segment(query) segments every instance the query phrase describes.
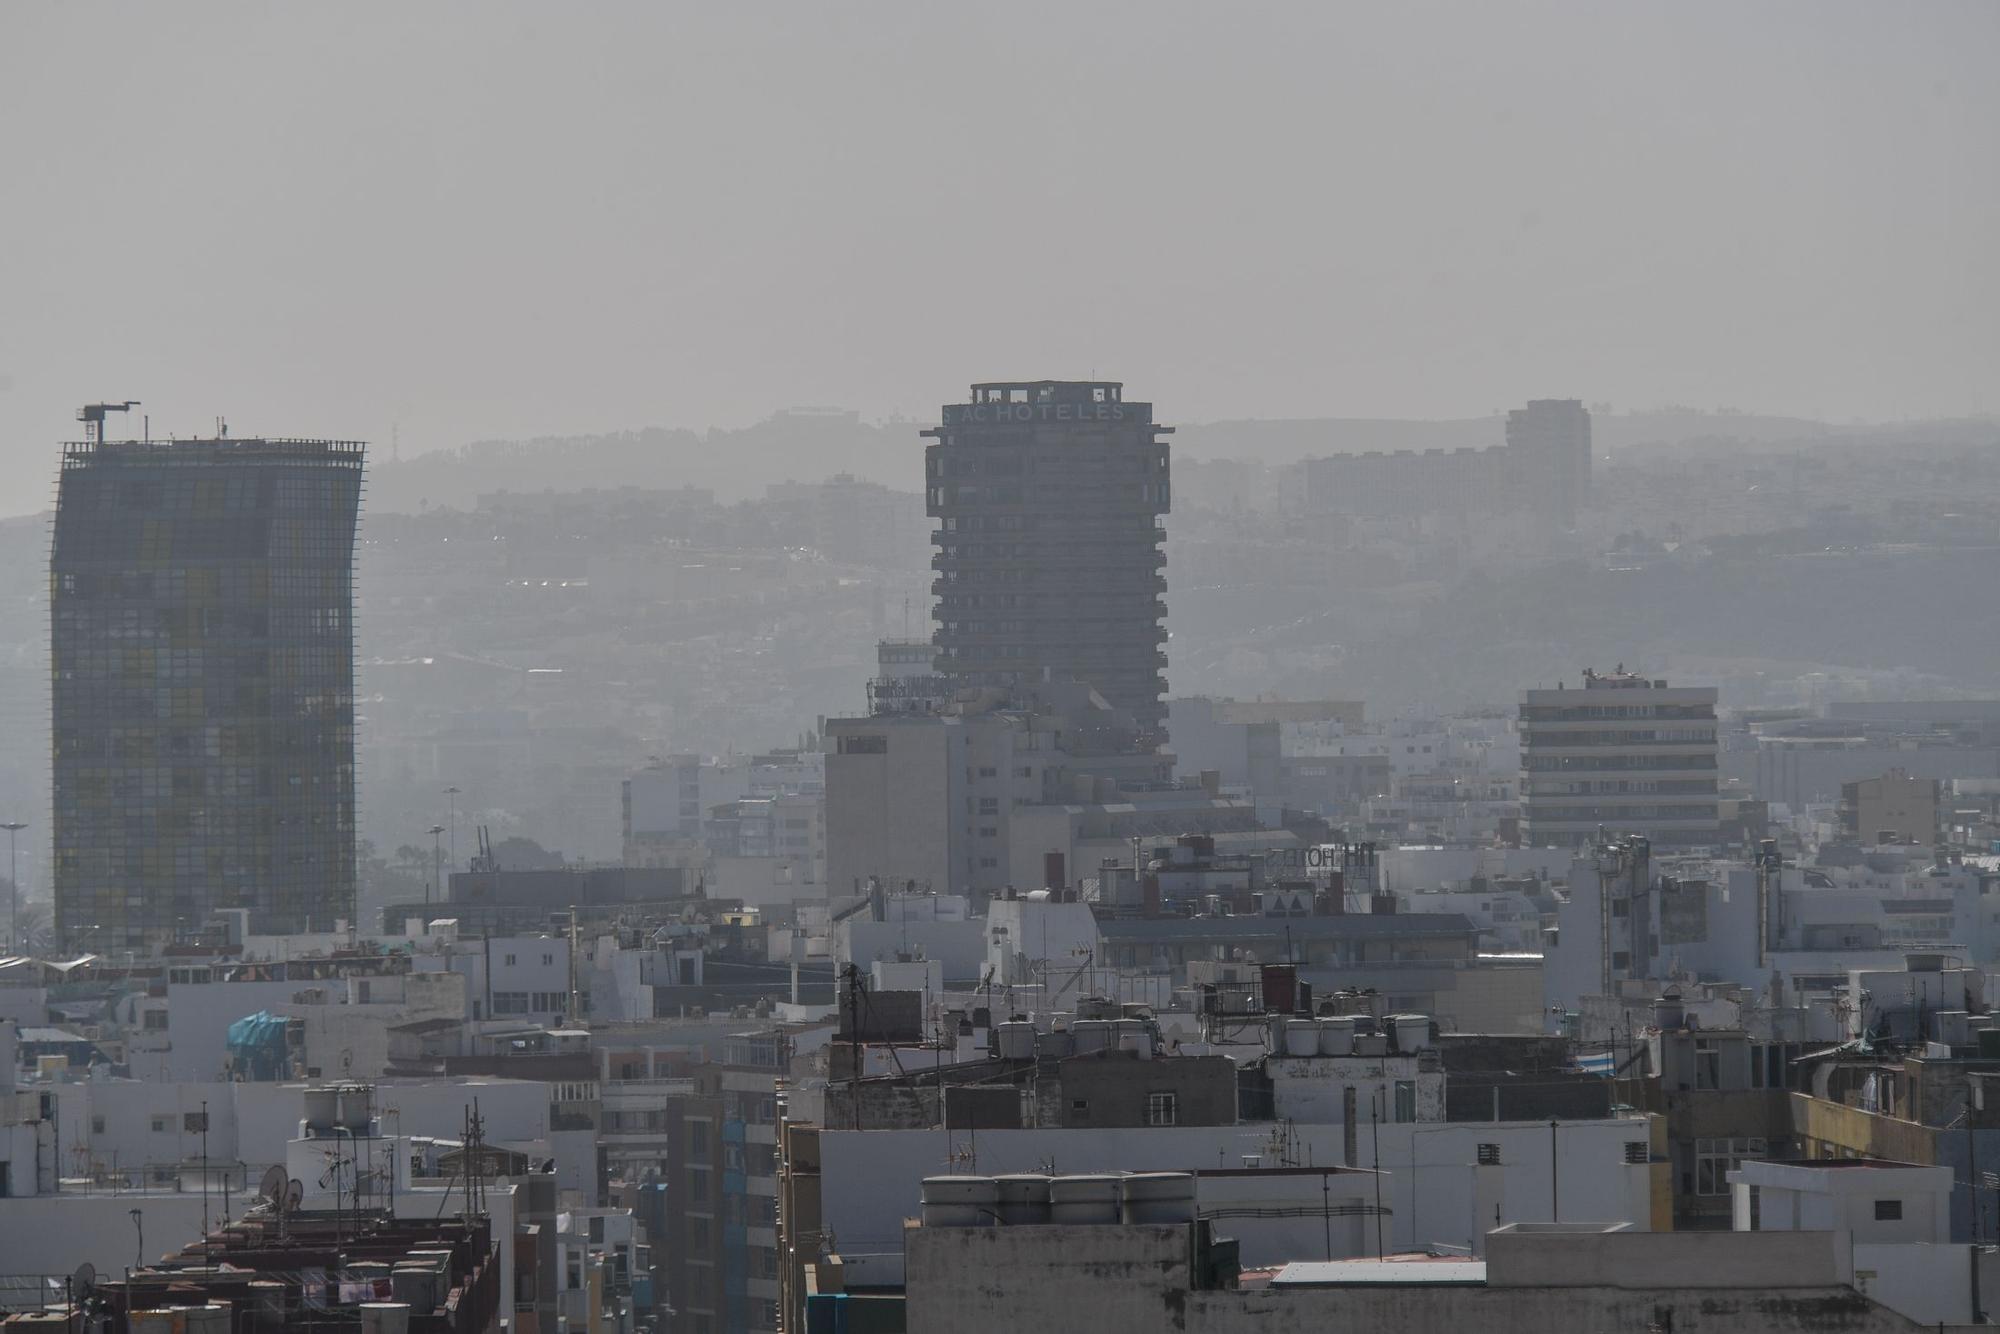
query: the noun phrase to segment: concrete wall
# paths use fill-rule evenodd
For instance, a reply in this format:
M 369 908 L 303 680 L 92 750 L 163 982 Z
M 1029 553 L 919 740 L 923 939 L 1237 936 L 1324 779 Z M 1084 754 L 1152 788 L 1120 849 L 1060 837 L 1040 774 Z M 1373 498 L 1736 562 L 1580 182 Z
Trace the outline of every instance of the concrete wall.
M 1233 1125 L 1237 1115 L 1237 1079 L 1235 1063 L 1226 1055 L 1141 1059 L 1108 1052 L 1064 1059 L 1060 1066 L 1062 1124 L 1094 1127 L 1146 1127 L 1150 1094 L 1172 1092 L 1176 1097 L 1175 1124 L 1187 1126 Z
M 1061 1228 L 1060 1245 L 1051 1245 L 1053 1228 L 910 1228 L 904 1235 L 908 1330 L 917 1331 L 1008 1331 L 1072 1328 L 1085 1310 L 1092 1330 L 1158 1330 L 1167 1312 L 1186 1300 L 1191 1283 L 1191 1228 L 1184 1225 Z
M 844 921 L 834 926 L 833 951 L 836 964 L 857 963 L 866 974 L 876 960 L 894 960 L 900 952 L 911 951 L 942 964 L 947 979 L 956 981 L 977 980 L 982 976 L 986 955 L 985 924 L 978 920 L 963 921 L 918 919 L 880 922 L 869 920 L 864 915 Z
M 1977 1283 L 1985 1313 L 1991 1316 L 2000 1304 L 2000 1254 L 1963 1245 L 1892 1244 L 1857 1243 L 1852 1250 L 1856 1288 L 1870 1298 L 1924 1326 L 1972 1324 L 1973 1264 L 1979 1265 Z
M 252 1181 L 269 1165 L 286 1160 L 286 1144 L 297 1136 L 302 1112 L 302 1084 L 108 1081 L 55 1085 L 65 1174 L 100 1164 L 107 1169 L 200 1160 L 201 1135 L 187 1131 L 185 1117 L 207 1105 L 209 1120 L 208 1151 L 211 1163 L 243 1162 Z M 514 1148 L 547 1142 L 549 1088 L 538 1082 L 501 1080 L 439 1081 L 377 1084 L 376 1105 L 388 1134 L 456 1138 L 462 1133 L 464 1110 L 477 1100 L 489 1141 Z M 162 1131 L 152 1129 L 155 1119 L 165 1122 Z
M 1272 1114 L 1279 1120 L 1328 1125 L 1344 1123 L 1347 1092 L 1352 1090 L 1357 1121 L 1396 1121 L 1395 1084 L 1406 1081 L 1413 1085 L 1416 1122 L 1444 1121 L 1446 1080 L 1442 1071 L 1420 1072 L 1418 1058 L 1413 1056 L 1274 1058 L 1265 1064 L 1273 1086 Z
M 1642 1249 L 1608 1239 L 1584 1258 L 1541 1267 L 1561 1280 L 1551 1286 L 1435 1285 L 1414 1277 L 1407 1283 L 1193 1291 L 1186 1228 L 1105 1226 L 1046 1228 L 910 1228 L 904 1237 L 908 1329 L 959 1334 L 1013 1334 L 1020 1330 L 1090 1330 L 1092 1334 L 1151 1334 L 1164 1328 L 1200 1334 L 1313 1334 L 1328 1330 L 1393 1330 L 1401 1334 L 1545 1334 L 1550 1331 L 1674 1329 L 1679 1334 L 1745 1334 L 1836 1329 L 1863 1334 L 1915 1331 L 1916 1326 L 1836 1282 L 1810 1283 L 1830 1266 L 1829 1239 L 1819 1237 L 1817 1251 L 1799 1243 L 1754 1265 L 1723 1251 L 1730 1238 L 1668 1238 L 1667 1258 L 1709 1263 L 1708 1282 L 1674 1288 L 1654 1275 L 1645 1286 L 1619 1287 L 1593 1275 L 1591 1262 Z M 1798 1268 L 1781 1268 L 1785 1258 L 1802 1262 Z
M 1538 872 L 1550 880 L 1566 878 L 1574 853 L 1568 849 L 1528 848 L 1504 849 L 1412 846 L 1384 848 L 1378 856 L 1378 873 L 1384 891 L 1404 893 L 1434 888 L 1441 884 L 1460 885 L 1474 875 L 1516 877 Z
M 962 728 L 936 720 L 864 719 L 829 720 L 826 746 L 826 847 L 828 894 L 836 896 L 852 893 L 854 884 L 876 874 L 893 886 L 910 879 L 943 894 L 961 882 L 954 872 L 962 870 L 953 800 L 959 790 L 954 771 L 962 768 Z M 841 738 L 855 735 L 886 735 L 888 748 L 881 754 L 840 753 Z
M 1169 1327 L 1157 1312 L 1152 1325 L 1117 1326 L 1092 1323 L 1093 1334 L 1119 1334 L 1170 1327 L 1194 1334 L 1315 1334 L 1329 1330 L 1395 1330 L 1399 1334 L 1548 1334 L 1552 1331 L 1674 1330 L 1676 1334 L 1784 1334 L 1839 1330 L 1846 1334 L 1917 1334 L 1918 1326 L 1845 1287 L 1691 1293 L 1683 1289 L 1429 1287 L 1413 1284 L 1322 1289 L 1190 1293 Z M 966 1327 L 970 1331 L 1007 1328 L 990 1324 Z
M 1562 1122 L 1553 1136 L 1548 1123 L 1458 1123 L 1380 1126 L 1384 1246 L 1392 1250 L 1435 1241 L 1471 1248 L 1498 1221 L 1542 1222 L 1552 1218 L 1552 1193 L 1559 1192 L 1561 1219 L 1653 1226 L 1651 1166 L 1624 1163 L 1625 1144 L 1651 1135 L 1647 1120 Z M 900 1245 L 902 1220 L 918 1215 L 922 1177 L 944 1173 L 1207 1171 L 1243 1165 L 1244 1155 L 1260 1155 L 1263 1166 L 1279 1165 L 1282 1151 L 1301 1167 L 1342 1164 L 1346 1138 L 1341 1126 L 1292 1126 L 1283 1148 L 1272 1144 L 1273 1126 L 1231 1125 L 1123 1130 L 1073 1129 L 963 1132 L 821 1130 L 822 1216 L 845 1250 L 890 1251 Z M 1375 1134 L 1365 1122 L 1355 1128 L 1355 1166 L 1372 1170 L 1378 1163 Z M 1501 1163 L 1495 1170 L 1476 1167 L 1480 1144 L 1497 1144 Z M 1296 1255 L 1246 1255 L 1245 1263 L 1295 1259 Z M 1551 1172 L 1551 1149 L 1560 1147 L 1560 1169 Z
M 1494 1287 L 1737 1288 L 1834 1287 L 1848 1282 L 1851 1276 L 1846 1240 L 1829 1231 L 1772 1233 L 1694 1232 L 1656 1233 L 1550 1230 L 1532 1228 L 1496 1230 L 1487 1237 L 1488 1285 Z
M 48 1195 L 30 1199 L 9 1199 L 0 1209 L 0 1251 L 7 1274 L 67 1276 L 87 1259 L 103 1275 L 122 1275 L 139 1257 L 150 1263 L 199 1237 L 205 1201 L 197 1194 Z M 220 1196 L 208 1201 L 211 1224 L 221 1217 Z M 141 1212 L 138 1228 L 130 1215 L 135 1208 Z
M 985 925 L 986 965 L 994 968 L 994 983 L 1004 985 L 1041 981 L 1038 965 L 1047 963 L 1050 978 L 1067 981 L 1070 974 L 1091 959 L 1100 964 L 1108 962 L 1096 921 L 1087 904 L 1024 899 L 991 901 Z

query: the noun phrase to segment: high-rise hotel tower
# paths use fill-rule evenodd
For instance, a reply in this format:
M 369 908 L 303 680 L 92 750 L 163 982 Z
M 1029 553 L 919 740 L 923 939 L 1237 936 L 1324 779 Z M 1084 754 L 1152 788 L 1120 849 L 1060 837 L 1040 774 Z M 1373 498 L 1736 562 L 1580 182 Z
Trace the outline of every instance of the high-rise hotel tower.
M 1155 424 L 1151 404 L 1124 400 L 1120 383 L 1093 380 L 975 383 L 967 403 L 946 405 L 926 451 L 927 510 L 935 520 L 936 670 L 967 683 L 1005 685 L 1056 678 L 1084 681 L 1156 739 L 1165 716 L 1165 559 L 1160 518 L 1171 508 L 1168 427 Z
M 354 915 L 356 890 L 352 566 L 364 452 L 357 442 L 273 439 L 108 441 L 98 438 L 63 449 L 51 561 L 54 897 L 58 937 L 83 949 L 135 946 L 200 926 L 218 909 L 244 908 L 257 932 L 322 930 Z

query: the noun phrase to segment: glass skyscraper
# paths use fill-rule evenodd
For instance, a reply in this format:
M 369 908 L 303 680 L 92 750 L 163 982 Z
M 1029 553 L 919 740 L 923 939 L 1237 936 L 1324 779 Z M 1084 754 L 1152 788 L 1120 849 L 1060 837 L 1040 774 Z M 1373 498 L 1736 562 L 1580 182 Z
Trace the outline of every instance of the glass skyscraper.
M 352 595 L 352 564 L 365 448 L 357 442 L 222 438 L 168 442 L 94 441 L 64 447 L 51 558 L 54 897 L 58 939 L 85 950 L 137 945 L 201 926 L 217 909 L 248 908 L 251 930 L 276 933 L 330 929 L 335 919 L 353 919 L 356 898 Z

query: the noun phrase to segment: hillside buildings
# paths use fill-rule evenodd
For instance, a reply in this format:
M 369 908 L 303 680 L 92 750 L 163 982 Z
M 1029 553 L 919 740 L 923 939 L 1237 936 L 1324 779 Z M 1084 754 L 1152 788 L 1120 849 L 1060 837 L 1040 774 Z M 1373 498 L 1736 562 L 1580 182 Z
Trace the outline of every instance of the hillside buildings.
M 351 441 L 223 438 L 166 442 L 93 440 L 63 449 L 51 558 L 55 916 L 58 937 L 90 949 L 134 946 L 200 923 L 219 909 L 248 909 L 256 931 L 323 930 L 355 913 L 354 655 L 351 576 L 364 447 Z
M 1581 690 L 1529 690 L 1522 693 L 1520 708 L 1521 786 L 1521 841 L 1528 846 L 1581 846 L 1597 838 L 1600 829 L 1645 836 L 1661 846 L 1706 844 L 1715 841 L 1719 827 L 1715 687 L 1670 688 L 1667 682 L 1627 672 L 1621 666 L 1608 675 L 1585 670 Z
M 1342 454 L 1308 459 L 1303 466 L 1306 507 L 1315 513 L 1376 517 L 1412 517 L 1429 514 L 1467 515 L 1523 512 L 1558 530 L 1572 527 L 1591 490 L 1591 417 L 1579 400 L 1535 400 L 1507 415 L 1504 446 Z

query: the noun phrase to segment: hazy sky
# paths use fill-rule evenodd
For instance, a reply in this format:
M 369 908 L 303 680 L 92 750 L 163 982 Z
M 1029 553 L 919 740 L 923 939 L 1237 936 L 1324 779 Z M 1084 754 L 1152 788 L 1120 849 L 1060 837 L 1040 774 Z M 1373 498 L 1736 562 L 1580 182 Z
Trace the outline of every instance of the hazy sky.
M 1472 416 L 1540 395 L 1870 417 L 1994 411 L 2000 350 L 2000 5 L 1946 3 L 1026 5 L 92 3 L 6 0 L 0 20 L 0 433 L 14 465 L 1 512 L 45 504 L 55 441 L 76 436 L 75 406 L 106 395 L 144 399 L 156 432 L 205 428 L 225 413 L 236 431 L 401 438 L 406 451 L 494 436 L 748 422 L 791 403 L 927 416 L 974 378 L 1099 374 L 1122 378 L 1172 420 L 1301 415 Z

